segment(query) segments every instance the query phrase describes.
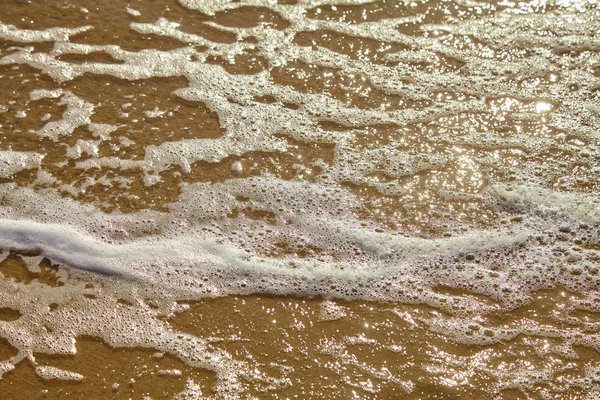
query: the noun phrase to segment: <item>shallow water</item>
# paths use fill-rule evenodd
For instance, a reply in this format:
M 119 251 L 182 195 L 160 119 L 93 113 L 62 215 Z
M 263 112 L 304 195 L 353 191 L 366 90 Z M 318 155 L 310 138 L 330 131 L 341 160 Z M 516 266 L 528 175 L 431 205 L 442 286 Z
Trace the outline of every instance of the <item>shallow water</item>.
M 312 0 L 300 1 L 42 1 L 29 3 L 15 0 L 0 4 L 0 245 L 6 258 L 0 265 L 1 388 L 13 398 L 44 396 L 48 398 L 254 398 L 595 398 L 598 394 L 600 226 L 599 178 L 600 64 L 599 10 L 595 1 L 468 2 L 454 1 L 381 2 Z

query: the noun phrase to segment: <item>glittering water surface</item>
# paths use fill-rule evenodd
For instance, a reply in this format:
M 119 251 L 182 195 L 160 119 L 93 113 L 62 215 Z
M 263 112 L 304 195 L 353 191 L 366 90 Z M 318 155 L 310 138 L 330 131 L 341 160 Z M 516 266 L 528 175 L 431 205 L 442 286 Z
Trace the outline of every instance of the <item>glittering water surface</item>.
M 0 289 L 0 388 L 12 398 L 322 398 L 486 398 L 595 399 L 599 392 L 600 151 L 600 12 L 595 1 L 393 1 L 329 0 L 267 1 L 263 0 L 7 1 L 0 3 L 0 246 L 2 253 Z

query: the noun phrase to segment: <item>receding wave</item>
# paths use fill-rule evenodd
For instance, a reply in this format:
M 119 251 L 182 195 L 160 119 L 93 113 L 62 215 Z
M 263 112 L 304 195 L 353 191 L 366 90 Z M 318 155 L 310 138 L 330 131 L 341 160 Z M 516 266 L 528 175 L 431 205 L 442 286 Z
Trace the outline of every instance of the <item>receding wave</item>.
M 232 295 L 260 294 L 427 305 L 455 316 L 427 320 L 427 326 L 461 343 L 484 345 L 542 332 L 530 327 L 484 330 L 465 314 L 507 312 L 529 302 L 536 291 L 562 287 L 589 299 L 600 286 L 600 169 L 600 65 L 599 12 L 595 1 L 496 2 L 444 1 L 386 2 L 312 0 L 300 1 L 178 1 L 161 11 L 132 5 L 86 8 L 85 2 L 73 1 L 73 15 L 64 15 L 50 2 L 31 5 L 11 0 L 0 20 L 0 246 L 9 263 L 20 253 L 31 276 L 42 276 L 41 262 L 60 266 L 53 283 L 69 276 L 97 280 L 106 288 L 101 301 L 55 318 L 53 325 L 64 328 L 87 312 L 98 318 L 62 335 L 55 332 L 47 345 L 35 331 L 45 307 L 61 303 L 60 296 L 82 298 L 87 290 L 77 282 L 38 296 L 41 303 L 29 311 L 11 300 L 8 282 L 1 297 L 32 320 L 20 328 L 30 340 L 22 342 L 16 329 L 0 322 L 0 332 L 19 353 L 1 366 L 3 373 L 35 351 L 73 352 L 72 338 L 82 334 L 103 337 L 109 344 L 135 346 L 126 325 L 143 317 L 119 302 L 123 315 L 112 325 L 105 321 L 118 298 L 152 297 L 162 311 L 177 301 Z M 146 330 L 137 333 L 151 347 L 177 355 L 191 365 L 216 370 L 219 380 L 215 394 L 235 397 L 245 392 L 238 380 L 243 376 L 285 387 L 285 381 L 255 376 L 251 367 L 191 336 L 156 339 L 171 328 L 156 315 Z M 597 337 L 587 333 L 578 338 L 557 329 L 552 335 L 579 345 L 596 346 Z M 36 372 L 43 377 L 78 380 L 80 375 L 44 367 Z M 324 303 L 323 319 L 344 314 L 332 303 Z M 411 393 L 412 384 L 402 383 L 405 393 Z M 29 301 L 22 292 L 15 299 Z

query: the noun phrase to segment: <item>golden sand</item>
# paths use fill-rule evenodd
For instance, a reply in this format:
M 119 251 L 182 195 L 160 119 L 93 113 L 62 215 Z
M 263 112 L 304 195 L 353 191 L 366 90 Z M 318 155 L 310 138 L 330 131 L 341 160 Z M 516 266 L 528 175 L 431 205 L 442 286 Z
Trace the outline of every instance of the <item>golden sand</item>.
M 180 308 L 159 318 L 174 332 L 196 336 L 257 370 L 255 375 L 242 375 L 240 397 L 266 399 L 320 398 L 341 399 L 583 399 L 599 381 L 600 355 L 596 348 L 583 346 L 576 338 L 598 335 L 600 315 L 585 293 L 576 293 L 560 287 L 532 292 L 524 303 L 513 309 L 481 293 L 440 285 L 434 288 L 437 294 L 490 306 L 487 312 L 428 306 L 419 301 L 409 304 L 252 295 L 177 301 Z M 62 196 L 93 205 L 104 212 L 167 211 L 186 184 L 201 182 L 215 183 L 260 176 L 315 182 L 336 157 L 336 141 L 301 141 L 281 131 L 276 136 L 291 149 L 286 152 L 255 150 L 222 158 L 219 162 L 194 161 L 187 172 L 177 165 L 160 173 L 160 181 L 148 188 L 142 168 L 81 168 L 77 163 L 99 157 L 117 157 L 128 160 L 143 160 L 148 146 L 188 139 L 217 139 L 225 134 L 217 113 L 201 102 L 187 100 L 173 93 L 189 86 L 185 77 L 155 77 L 132 80 L 92 72 L 60 83 L 31 65 L 0 64 L 0 103 L 10 105 L 8 112 L 0 113 L 0 149 L 45 154 L 39 168 L 58 178 L 57 182 L 40 180 L 37 169 L 25 169 L 1 180 L 22 187 L 57 190 Z M 485 98 L 489 112 L 467 110 L 400 125 L 389 123 L 370 124 L 354 135 L 349 145 L 364 152 L 394 142 L 401 152 L 451 155 L 451 161 L 399 178 L 382 171 L 370 173 L 364 182 L 346 180 L 340 183 L 362 203 L 352 211 L 357 218 L 424 239 L 449 237 L 447 221 L 481 230 L 501 222 L 522 229 L 523 217 L 512 211 L 491 205 L 479 197 L 490 181 L 512 181 L 504 166 L 557 164 L 556 171 L 538 177 L 549 187 L 598 195 L 600 179 L 589 171 L 596 161 L 563 149 L 566 142 L 581 150 L 590 144 L 586 138 L 558 128 L 547 121 L 547 112 L 558 105 L 544 102 L 542 89 L 536 96 Z M 190 366 L 177 357 L 140 342 L 137 347 L 110 347 L 100 337 L 78 336 L 75 343 L 76 354 L 31 353 L 0 378 L 1 399 L 150 399 L 220 397 L 213 391 L 217 378 L 214 371 Z M 153 23 L 160 17 L 180 23 L 179 30 L 219 43 L 235 43 L 236 35 L 222 27 L 287 29 L 290 21 L 267 7 L 244 6 L 210 15 L 189 9 L 174 1 L 114 1 L 70 0 L 29 2 L 10 0 L 0 3 L 0 22 L 21 29 L 73 28 L 90 24 L 94 29 L 72 36 L 71 43 L 118 46 L 128 52 L 149 49 L 168 51 L 190 45 L 171 37 L 140 33 L 130 28 L 131 22 Z M 387 91 L 367 79 L 338 69 L 295 60 L 274 67 L 260 52 L 247 50 L 229 59 L 211 55 L 205 62 L 221 66 L 228 74 L 250 75 L 269 69 L 272 84 L 288 86 L 303 94 L 324 94 L 353 109 L 424 110 L 436 102 L 480 100 L 471 88 L 438 88 L 431 96 L 419 98 Z M 398 28 L 403 35 L 421 34 L 420 25 L 442 23 L 448 15 L 467 19 L 488 16 L 506 6 L 505 2 L 481 7 L 457 4 L 444 8 L 428 1 L 410 7 L 387 1 L 356 5 L 325 6 L 308 9 L 307 18 L 354 23 L 413 16 L 419 18 Z M 51 98 L 31 101 L 30 92 L 39 89 L 61 89 L 95 105 L 91 121 L 120 127 L 97 147 L 97 154 L 82 153 L 76 158 L 67 157 L 68 147 L 96 137 L 83 125 L 57 142 L 36 132 L 47 123 L 60 120 L 67 107 Z M 40 288 L 87 284 L 91 292 L 85 298 L 93 301 L 104 288 L 90 276 L 83 277 L 45 258 L 34 269 L 20 257 L 36 255 L 12 252 L 0 264 L 1 280 L 32 295 Z M 401 64 L 389 56 L 411 46 L 327 30 L 296 33 L 293 43 L 309 48 L 325 48 L 351 59 L 391 68 Z M 493 147 L 435 140 L 437 133 L 451 131 L 459 138 L 473 126 L 504 138 L 516 134 L 549 138 L 547 149 L 534 152 L 518 143 Z M 337 260 L 342 254 L 310 244 L 286 241 L 266 243 L 251 250 L 262 256 Z M 563 251 L 565 268 L 576 267 L 582 259 L 598 263 L 599 244 L 568 231 L 560 233 L 556 242 L 580 247 L 585 255 Z M 467 62 L 437 50 L 432 59 L 403 61 L 407 67 L 431 74 L 462 71 Z M 279 223 L 274 212 L 253 208 L 246 197 L 238 196 L 239 205 L 226 218 L 243 218 L 272 227 Z M 122 64 L 107 52 L 97 51 L 86 54 L 62 54 L 56 58 L 72 64 Z M 456 47 L 472 46 L 507 62 L 528 52 L 505 54 L 488 43 L 456 34 Z M 481 344 L 469 344 L 451 329 L 467 319 L 475 322 L 467 327 Z M 20 311 L 0 304 L 0 321 L 7 324 L 23 317 Z M 321 120 L 318 125 L 325 131 L 343 133 L 353 128 L 332 120 Z M 0 360 L 11 360 L 19 351 L 0 336 Z M 0 59 L 16 52 L 21 43 L 0 39 Z M 399 181 L 404 193 L 384 193 L 373 183 Z M 124 307 L 158 309 L 150 297 L 136 304 L 129 299 L 118 299 Z M 71 381 L 44 376 L 47 366 L 71 372 Z M 550 86 L 554 77 L 519 78 L 524 90 L 539 80 Z M 497 164 L 475 165 L 463 160 L 490 157 L 494 152 Z M 101 177 L 128 180 L 127 188 L 101 183 Z M 52 52 L 52 42 L 26 44 L 38 52 Z M 253 99 L 262 104 L 282 102 L 267 94 Z M 496 111 L 517 107 L 508 118 L 498 118 Z M 170 110 L 159 118 L 148 117 L 147 110 Z M 161 231 L 161 227 L 143 227 L 147 236 Z M 428 35 L 452 38 L 441 31 L 428 30 Z M 141 12 L 137 17 L 125 11 L 126 6 Z M 281 107 L 297 110 L 298 104 L 282 103 Z M 590 101 L 598 101 L 598 88 L 590 94 Z M 471 255 L 459 255 L 469 262 L 479 262 Z M 414 79 L 406 73 L 405 84 L 414 85 Z M 458 190 L 462 195 L 450 196 L 445 190 Z M 19 117 L 15 110 L 25 110 L 27 117 Z M 456 155 L 458 144 L 466 157 Z M 49 304 L 48 314 L 60 306 Z M 543 109 L 532 119 L 536 107 Z M 195 43 L 197 52 L 206 49 Z

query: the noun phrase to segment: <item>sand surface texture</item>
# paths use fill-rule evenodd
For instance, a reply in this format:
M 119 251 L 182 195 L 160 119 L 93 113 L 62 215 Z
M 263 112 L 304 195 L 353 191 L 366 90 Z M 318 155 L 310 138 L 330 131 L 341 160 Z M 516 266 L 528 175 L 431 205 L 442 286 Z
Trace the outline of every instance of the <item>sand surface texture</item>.
M 10 399 L 600 399 L 600 8 L 595 0 L 516 1 L 212 0 L 1 0 L 0 5 L 0 398 Z

